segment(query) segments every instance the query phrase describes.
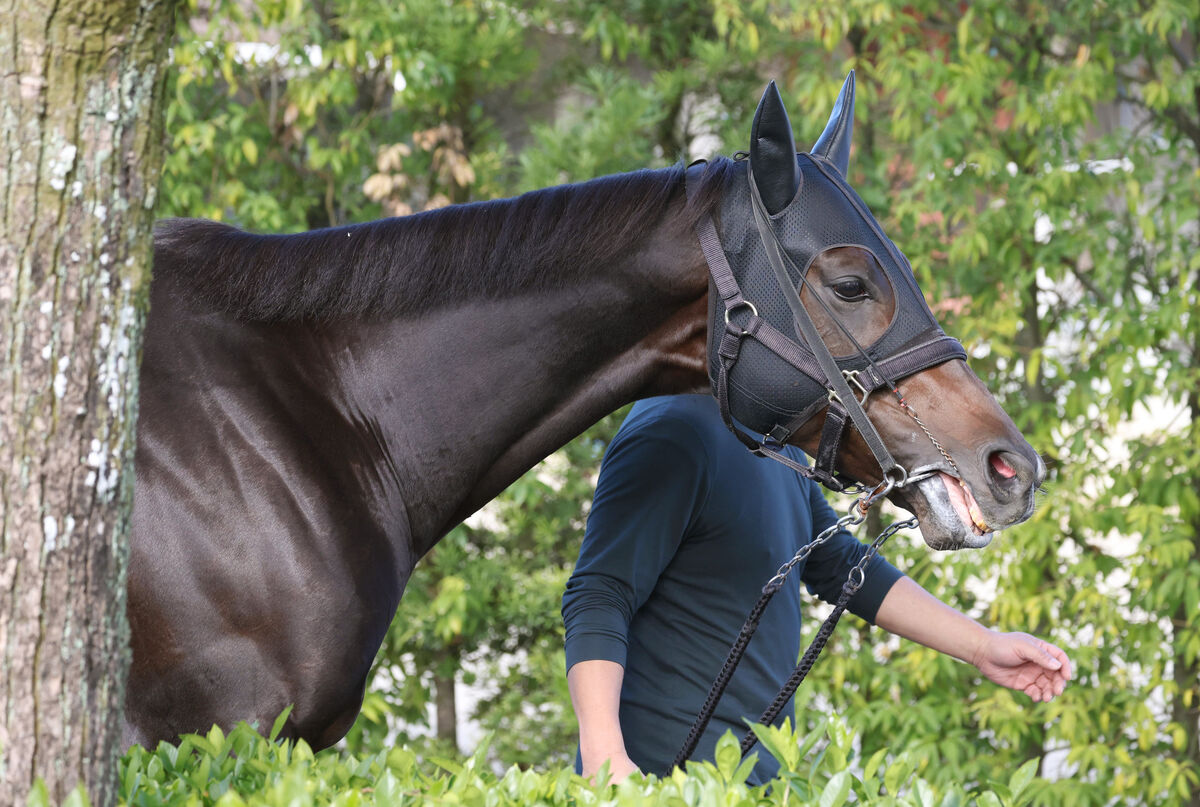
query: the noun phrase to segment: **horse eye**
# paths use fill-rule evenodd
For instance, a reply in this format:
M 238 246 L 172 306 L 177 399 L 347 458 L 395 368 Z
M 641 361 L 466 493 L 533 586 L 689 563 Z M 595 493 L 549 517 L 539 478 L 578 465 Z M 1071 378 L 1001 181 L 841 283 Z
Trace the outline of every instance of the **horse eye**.
M 869 296 L 867 288 L 863 281 L 857 278 L 844 279 L 832 284 L 832 288 L 835 294 L 841 299 L 845 301 L 855 301 L 867 298 Z

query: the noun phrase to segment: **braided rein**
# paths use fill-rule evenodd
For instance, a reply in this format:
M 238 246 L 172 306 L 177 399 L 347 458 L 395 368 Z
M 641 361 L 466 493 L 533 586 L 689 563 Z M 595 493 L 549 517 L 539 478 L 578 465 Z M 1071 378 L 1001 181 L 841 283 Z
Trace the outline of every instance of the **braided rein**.
M 792 570 L 841 529 L 861 524 L 866 520 L 869 509 L 894 488 L 894 481 L 885 478 L 883 483 L 858 498 L 847 513 L 805 545 L 768 580 L 737 636 L 686 738 L 668 772 L 683 765 L 693 753 L 761 620 L 762 615 L 771 599 L 782 587 Z M 866 553 L 850 571 L 834 609 L 824 621 L 796 667 L 772 702 L 757 721 L 764 725 L 771 724 L 805 678 L 827 643 L 850 600 L 865 583 L 865 570 L 885 542 L 900 530 L 917 527 L 917 519 L 912 518 L 889 525 L 870 545 Z M 741 740 L 741 753 L 743 758 L 758 740 L 751 730 Z

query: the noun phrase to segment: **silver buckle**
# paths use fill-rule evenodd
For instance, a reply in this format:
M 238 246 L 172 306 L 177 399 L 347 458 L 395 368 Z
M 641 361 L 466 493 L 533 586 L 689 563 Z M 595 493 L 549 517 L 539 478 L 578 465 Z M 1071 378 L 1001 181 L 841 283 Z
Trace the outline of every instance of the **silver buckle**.
M 860 371 L 856 370 L 843 370 L 842 374 L 847 383 L 856 386 L 862 397 L 857 399 L 860 406 L 865 406 L 865 403 L 871 393 L 858 379 Z

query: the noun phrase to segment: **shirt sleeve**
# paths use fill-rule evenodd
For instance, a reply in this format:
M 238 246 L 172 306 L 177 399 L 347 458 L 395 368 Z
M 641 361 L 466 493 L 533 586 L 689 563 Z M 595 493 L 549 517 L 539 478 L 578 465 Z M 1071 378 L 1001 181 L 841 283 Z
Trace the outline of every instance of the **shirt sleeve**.
M 695 429 L 685 422 L 659 417 L 619 433 L 610 446 L 603 461 L 578 563 L 566 586 L 562 602 L 567 670 L 580 661 L 599 659 L 625 664 L 628 626 L 635 612 L 645 603 L 707 498 L 710 468 L 706 451 Z
M 851 570 L 867 552 L 868 546 L 857 540 L 846 530 L 840 529 L 824 544 L 814 549 L 805 564 L 801 577 L 811 593 L 830 603 L 835 603 L 841 595 L 842 588 Z M 881 555 L 876 555 L 866 567 L 864 584 L 848 603 L 848 609 L 873 625 L 878 609 L 889 590 L 903 574 Z M 812 513 L 814 536 L 836 523 L 838 516 L 823 496 L 817 484 L 807 480 L 801 483 L 807 485 Z

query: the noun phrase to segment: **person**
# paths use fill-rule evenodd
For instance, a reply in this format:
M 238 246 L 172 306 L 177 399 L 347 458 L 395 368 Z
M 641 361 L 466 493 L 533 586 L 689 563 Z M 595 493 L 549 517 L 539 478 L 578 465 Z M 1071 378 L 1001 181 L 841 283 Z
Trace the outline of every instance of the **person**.
M 562 600 L 568 685 L 579 726 L 578 771 L 591 778 L 606 761 L 616 781 L 638 770 L 663 775 L 668 771 L 734 639 L 765 582 L 803 545 L 838 519 L 817 485 L 776 462 L 752 456 L 726 429 L 711 395 L 684 395 L 645 399 L 634 406 L 604 456 L 578 562 Z M 989 679 L 1043 702 L 1061 693 L 1072 672 L 1065 652 L 1028 634 L 994 632 L 938 600 L 879 555 L 865 569 L 865 582 L 847 608 L 868 622 L 975 665 Z M 713 759 L 716 741 L 729 729 L 739 738 L 775 696 L 797 662 L 801 637 L 801 590 L 795 579 L 826 601 L 835 602 L 850 570 L 868 549 L 842 529 L 811 553 L 771 602 L 692 759 Z M 756 784 L 774 778 L 779 763 L 762 752 L 749 781 Z M 789 446 L 790 457 L 803 462 L 803 453 Z

